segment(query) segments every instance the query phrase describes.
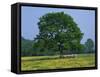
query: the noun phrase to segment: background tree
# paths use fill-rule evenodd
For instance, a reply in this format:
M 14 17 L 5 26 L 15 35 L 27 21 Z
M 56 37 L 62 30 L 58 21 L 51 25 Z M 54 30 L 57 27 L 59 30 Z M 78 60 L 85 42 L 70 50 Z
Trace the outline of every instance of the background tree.
M 21 37 L 21 56 L 32 56 L 33 52 L 33 47 L 32 46 L 34 42 L 31 40 L 23 39 L 25 38 Z
M 87 39 L 86 43 L 85 41 L 85 46 L 86 52 L 88 52 L 89 53 L 94 51 L 94 43 L 92 39 Z
M 36 40 L 37 40 L 35 44 L 34 43 L 34 47 L 37 42 L 39 46 L 40 44 L 42 45 L 38 47 L 44 51 L 41 52 L 45 52 L 48 51 L 53 52 L 60 51 L 59 53 L 61 58 L 62 56 L 63 58 L 63 50 L 66 50 L 66 53 L 68 49 L 71 52 L 72 51 L 76 52 L 74 51 L 79 49 L 77 48 L 79 48 L 81 39 L 82 39 L 83 33 L 81 33 L 80 29 L 74 21 L 72 17 L 70 15 L 66 14 L 63 12 L 55 12 L 57 13 L 53 12 L 55 13 L 48 13 L 44 15 L 41 18 L 40 16 L 40 21 L 38 23 L 39 31 L 40 29 L 39 34 L 35 39 Z

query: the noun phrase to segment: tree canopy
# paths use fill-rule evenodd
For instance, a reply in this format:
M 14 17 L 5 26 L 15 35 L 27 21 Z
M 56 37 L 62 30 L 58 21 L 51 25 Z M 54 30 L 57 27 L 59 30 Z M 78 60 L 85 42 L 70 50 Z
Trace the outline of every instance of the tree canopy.
M 93 52 L 94 50 L 94 43 L 92 39 L 87 39 L 86 43 L 85 41 L 85 46 L 86 52 Z
M 80 29 L 77 25 L 74 20 L 70 15 L 66 14 L 63 12 L 51 12 L 53 13 L 48 13 L 39 18 L 40 21 L 38 23 L 39 31 L 39 35 L 37 35 L 37 37 L 35 39 L 35 43 L 33 47 L 39 47 L 40 51 L 43 52 L 50 51 L 48 52 L 53 52 L 60 51 L 60 55 L 62 56 L 64 52 L 62 51 L 65 50 L 67 51 L 65 52 L 70 51 L 74 51 L 74 52 L 79 50 L 80 48 L 80 44 L 81 46 L 80 42 L 83 36 L 83 34 Z

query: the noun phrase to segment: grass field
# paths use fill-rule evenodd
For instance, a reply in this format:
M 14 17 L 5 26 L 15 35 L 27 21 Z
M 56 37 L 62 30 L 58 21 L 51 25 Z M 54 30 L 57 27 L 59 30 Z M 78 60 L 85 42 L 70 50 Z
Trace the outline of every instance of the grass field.
M 70 68 L 85 67 L 91 67 L 95 66 L 95 55 L 93 54 L 79 54 L 74 58 L 70 58 L 66 57 L 64 58 L 59 58 L 59 56 L 40 56 L 26 57 L 21 57 L 21 70 L 25 71 L 26 70 L 40 70 L 43 69 L 41 70 L 46 69 L 57 69 L 61 68 L 59 69 L 64 68 Z

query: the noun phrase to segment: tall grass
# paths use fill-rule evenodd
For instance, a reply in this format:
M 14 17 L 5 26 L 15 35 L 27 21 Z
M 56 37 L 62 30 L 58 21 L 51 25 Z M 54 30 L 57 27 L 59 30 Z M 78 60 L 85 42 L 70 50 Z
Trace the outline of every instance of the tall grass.
M 95 54 L 79 54 L 73 58 L 69 58 L 67 57 L 63 58 L 59 58 L 59 54 L 58 56 L 40 56 L 26 57 L 22 57 L 21 60 L 21 70 L 39 70 L 43 69 L 41 70 L 50 69 L 55 69 L 70 68 L 85 67 L 91 67 L 95 66 Z

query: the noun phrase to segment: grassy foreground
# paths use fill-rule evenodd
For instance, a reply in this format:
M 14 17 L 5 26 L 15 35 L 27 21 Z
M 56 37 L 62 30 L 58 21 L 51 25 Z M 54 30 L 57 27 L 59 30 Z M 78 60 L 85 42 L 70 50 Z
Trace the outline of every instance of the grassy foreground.
M 21 57 L 21 70 L 25 71 L 26 70 L 39 70 L 43 69 L 41 70 L 46 69 L 53 69 L 66 68 L 70 68 L 85 67 L 91 67 L 95 66 L 95 55 L 93 54 L 79 54 L 74 58 L 69 58 L 67 57 L 63 58 L 59 58 L 59 56 L 40 56 L 26 57 Z

